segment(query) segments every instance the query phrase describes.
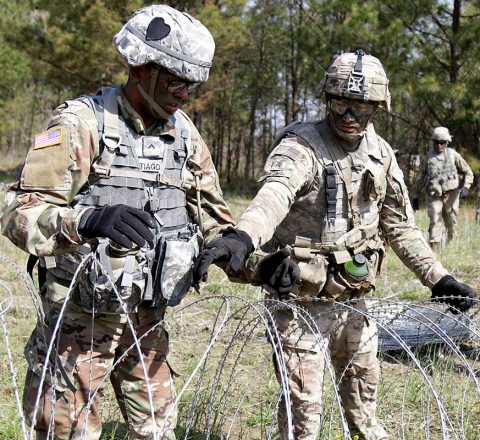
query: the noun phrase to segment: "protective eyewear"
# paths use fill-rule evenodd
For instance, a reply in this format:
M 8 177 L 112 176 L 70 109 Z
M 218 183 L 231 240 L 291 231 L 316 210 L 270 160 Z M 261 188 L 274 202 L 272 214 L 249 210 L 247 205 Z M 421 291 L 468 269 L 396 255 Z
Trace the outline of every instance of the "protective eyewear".
M 352 100 L 330 98 L 330 105 L 331 109 L 340 115 L 344 115 L 348 110 L 356 117 L 363 117 L 372 114 L 375 110 L 378 104 Z
M 171 93 L 175 95 L 181 92 L 186 89 L 189 96 L 197 92 L 202 82 L 192 82 L 180 80 L 173 79 L 165 77 L 169 73 L 160 67 L 151 67 L 153 72 L 157 72 L 157 78 L 166 84 L 166 89 Z
M 441 141 L 435 140 L 433 141 L 435 145 L 446 145 L 447 143 L 447 141 Z
M 166 80 L 167 90 L 174 95 L 179 93 L 186 89 L 188 94 L 188 95 L 192 95 L 197 92 L 201 84 L 200 82 L 189 82 L 178 80 Z

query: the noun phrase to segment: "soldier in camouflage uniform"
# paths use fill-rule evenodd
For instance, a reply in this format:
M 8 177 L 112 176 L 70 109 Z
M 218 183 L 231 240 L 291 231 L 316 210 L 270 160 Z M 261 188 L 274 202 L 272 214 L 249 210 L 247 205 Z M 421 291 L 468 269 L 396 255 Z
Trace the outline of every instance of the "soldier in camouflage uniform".
M 458 228 L 457 221 L 460 199 L 468 196 L 469 189 L 473 182 L 473 172 L 467 163 L 458 152 L 448 146 L 452 139 L 447 127 L 436 127 L 432 133 L 433 148 L 428 149 L 427 158 L 412 191 L 412 206 L 418 210 L 418 195 L 425 190 L 430 221 L 429 232 L 430 245 L 435 252 L 441 251 L 442 235 L 441 217 L 443 219 L 447 232 L 447 241 L 451 241 L 455 237 Z
M 273 308 L 274 321 L 281 341 L 284 362 L 277 361 L 277 370 L 284 364 L 288 375 L 293 425 L 293 439 L 315 439 L 321 426 L 326 356 L 327 347 L 339 381 L 338 388 L 350 432 L 365 440 L 386 440 L 387 434 L 376 418 L 375 412 L 380 369 L 377 357 L 377 332 L 375 323 L 366 317 L 367 304 L 363 297 L 374 288 L 383 257 L 385 240 L 425 286 L 432 288 L 432 296 L 449 304 L 455 312 L 465 311 L 472 305 L 474 293 L 470 287 L 454 279 L 436 258 L 416 225 L 403 177 L 391 148 L 375 131 L 371 121 L 380 104 L 389 110 L 390 98 L 387 76 L 378 58 L 359 52 L 339 55 L 326 71 L 320 88 L 325 95 L 328 117 L 322 121 L 292 124 L 284 130 L 267 159 L 261 188 L 234 228 L 224 231 L 223 236 L 212 240 L 196 262 L 194 282 L 206 281 L 208 264 L 218 262 L 234 275 L 264 286 L 271 298 L 285 299 L 288 295 L 299 308 L 289 307 L 289 302 Z M 279 427 L 282 439 L 289 439 L 285 398 L 279 409 Z M 300 308 L 308 312 L 313 322 L 305 321 L 299 313 Z
M 3 234 L 19 247 L 39 259 L 40 292 L 44 311 L 26 347 L 28 366 L 24 398 L 24 407 L 28 423 L 34 426 L 39 438 L 95 440 L 100 438 L 102 427 L 98 404 L 101 389 L 107 380 L 111 381 L 123 415 L 133 438 L 175 439 L 176 414 L 171 370 L 167 361 L 168 335 L 162 325 L 166 307 L 178 304 L 192 283 L 192 266 L 204 239 L 208 240 L 233 223 L 232 215 L 223 198 L 210 152 L 192 122 L 180 108 L 208 77 L 214 50 L 214 41 L 208 30 L 197 20 L 168 6 L 153 5 L 137 10 L 113 40 L 129 67 L 129 77 L 125 86 L 102 88 L 96 96 L 85 96 L 64 103 L 55 110 L 46 131 L 37 135 L 27 156 L 19 179 L 7 193 L 2 218 Z M 47 360 L 47 350 L 58 323 L 59 327 L 53 351 Z M 47 367 L 45 382 L 40 381 L 45 363 Z M 40 397 L 38 411 L 34 412 L 37 393 Z M 64 302 L 65 308 L 61 321 L 59 317 Z

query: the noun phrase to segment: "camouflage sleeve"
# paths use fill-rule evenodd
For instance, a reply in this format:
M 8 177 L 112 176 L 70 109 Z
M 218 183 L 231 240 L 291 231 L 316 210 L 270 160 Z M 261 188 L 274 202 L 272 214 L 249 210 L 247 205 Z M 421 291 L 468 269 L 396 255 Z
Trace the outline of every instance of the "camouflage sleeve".
M 297 195 L 310 186 L 316 172 L 316 164 L 313 151 L 309 148 L 299 143 L 296 138 L 285 138 L 280 143 L 271 153 L 264 168 L 264 174 L 260 181 L 264 183 L 259 191 L 239 220 L 237 227 L 248 233 L 253 240 L 253 244 L 257 247 L 269 241 L 272 237 L 275 230 L 287 214 Z
M 97 122 L 92 110 L 87 105 L 77 101 L 68 101 L 54 111 L 46 132 L 36 135 L 32 146 L 26 156 L 19 179 L 9 190 L 5 198 L 1 220 L 2 234 L 23 250 L 34 255 L 43 256 L 71 251 L 83 242 L 77 231 L 78 222 L 85 209 L 74 209 L 69 206 L 75 196 L 86 182 L 88 177 L 92 160 L 98 153 L 99 146 Z
M 203 227 L 202 233 L 207 241 L 219 234 L 226 227 L 234 225 L 235 221 L 233 215 L 224 198 L 219 182 L 219 178 L 216 170 L 209 150 L 196 128 L 189 118 L 182 112 L 190 125 L 192 135 L 191 142 L 192 154 L 190 164 L 191 171 L 198 171 L 200 180 L 200 193 L 201 215 Z M 190 214 L 196 223 L 199 223 L 199 213 L 197 205 L 197 192 L 194 186 L 187 192 L 187 206 Z
M 424 285 L 431 288 L 448 272 L 436 258 L 420 230 L 415 224 L 413 211 L 410 204 L 408 193 L 402 174 L 392 150 L 388 144 L 384 143 L 385 152 L 392 158 L 386 174 L 387 183 L 386 196 L 380 214 L 380 223 L 383 234 L 387 242 L 405 265 L 414 272 Z
M 466 161 L 457 151 L 453 150 L 455 155 L 455 165 L 459 174 L 463 177 L 463 187 L 469 189 L 473 183 L 474 177 L 473 172 L 471 168 Z

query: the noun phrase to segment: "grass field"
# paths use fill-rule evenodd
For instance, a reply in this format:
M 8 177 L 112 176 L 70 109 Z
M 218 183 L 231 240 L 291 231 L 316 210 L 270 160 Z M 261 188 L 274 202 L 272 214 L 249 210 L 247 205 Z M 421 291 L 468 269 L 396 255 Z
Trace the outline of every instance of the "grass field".
M 181 393 L 179 404 L 178 438 L 204 439 L 213 438 L 263 439 L 276 436 L 275 417 L 278 394 L 278 387 L 271 362 L 271 349 L 265 337 L 265 325 L 260 319 L 263 294 L 260 288 L 230 283 L 221 270 L 211 267 L 209 283 L 203 286 L 202 294 L 191 293 L 182 304 L 169 311 L 166 323 L 171 339 L 170 363 L 180 375 L 176 379 L 177 392 Z M 472 375 L 467 373 L 451 349 L 436 345 L 423 348 L 415 353 L 421 369 L 404 353 L 382 354 L 382 379 L 379 390 L 378 415 L 394 439 L 436 439 L 449 438 L 475 440 L 480 439 L 480 391 Z M 35 322 L 35 311 L 22 277 L 12 264 L 24 269 L 27 256 L 2 237 L 0 241 L 0 281 L 11 290 L 11 302 L 4 287 L 0 290 L 0 300 L 3 309 L 10 307 L 3 317 L 20 395 L 27 365 L 21 352 Z M 480 227 L 475 224 L 473 207 L 462 207 L 459 221 L 460 227 L 458 240 L 447 245 L 439 258 L 452 274 L 480 290 L 479 268 L 480 254 Z M 375 296 L 399 300 L 426 300 L 430 294 L 389 249 Z M 0 440 L 24 439 L 9 365 L 4 331 L 0 341 L 1 382 L 0 387 Z M 338 406 L 334 398 L 332 381 L 326 379 L 322 439 L 343 439 Z M 103 439 L 119 439 L 128 438 L 111 390 L 107 385 L 101 408 L 105 420 Z M 248 205 L 248 200 L 238 196 L 227 196 L 228 201 L 237 216 Z M 425 234 L 428 221 L 423 209 L 416 214 L 418 224 Z M 468 362 L 478 379 L 480 367 L 477 354 Z M 479 346 L 478 312 L 476 313 L 477 333 L 474 345 Z M 443 423 L 439 413 L 448 415 Z M 438 410 L 439 401 L 444 412 Z M 443 437 L 446 431 L 451 437 Z

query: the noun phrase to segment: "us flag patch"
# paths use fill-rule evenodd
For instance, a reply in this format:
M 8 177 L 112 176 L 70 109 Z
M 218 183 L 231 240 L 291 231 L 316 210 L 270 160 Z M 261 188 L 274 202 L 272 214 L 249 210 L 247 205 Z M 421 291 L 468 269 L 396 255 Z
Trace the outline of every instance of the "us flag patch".
M 55 128 L 57 129 L 52 129 L 38 134 L 34 136 L 34 144 L 33 148 L 34 150 L 43 148 L 59 144 L 62 142 L 62 128 Z

